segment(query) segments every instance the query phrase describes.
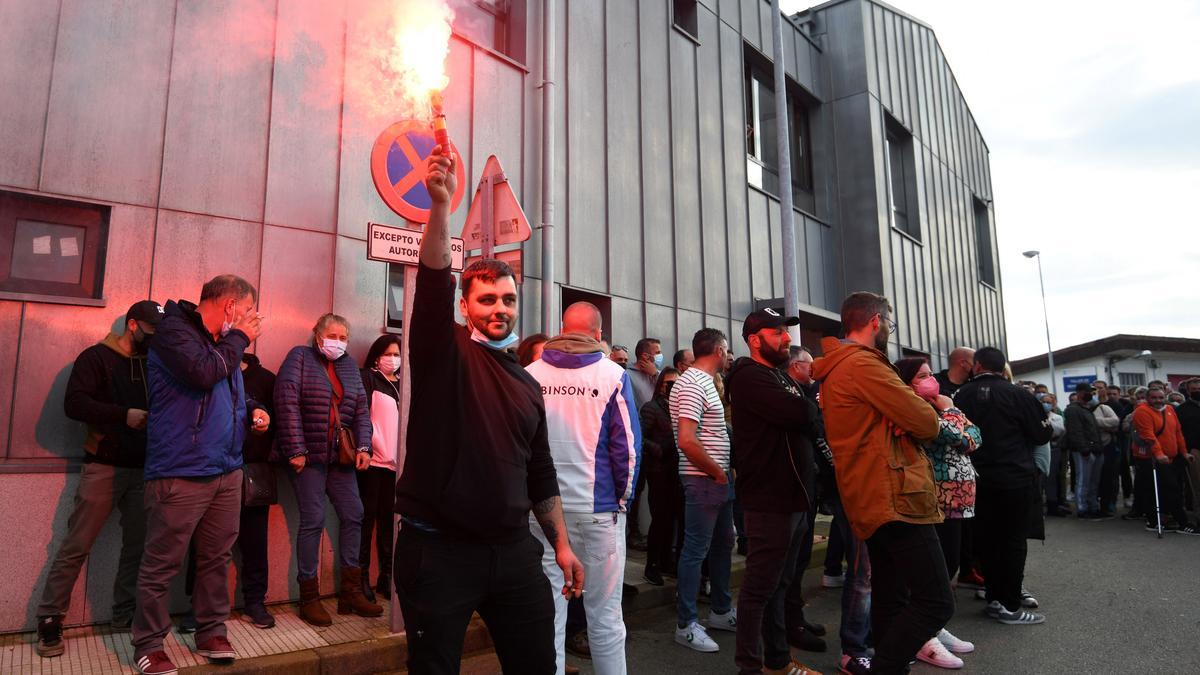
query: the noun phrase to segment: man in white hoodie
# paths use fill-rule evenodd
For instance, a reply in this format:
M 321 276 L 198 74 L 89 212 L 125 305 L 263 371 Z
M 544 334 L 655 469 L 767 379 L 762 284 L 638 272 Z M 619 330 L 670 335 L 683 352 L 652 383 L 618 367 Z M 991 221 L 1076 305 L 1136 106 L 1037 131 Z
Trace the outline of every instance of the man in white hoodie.
M 627 508 L 633 499 L 641 450 L 641 433 L 629 375 L 605 355 L 601 339 L 602 319 L 599 310 L 589 302 L 576 302 L 567 308 L 563 316 L 563 333 L 547 341 L 542 357 L 528 366 L 527 371 L 540 383 L 545 404 L 549 445 L 557 473 L 569 541 L 584 553 L 581 557 L 585 572 L 584 602 L 592 662 L 597 675 L 626 674 L 625 645 L 626 634 L 621 604 L 626 552 L 625 523 Z M 551 547 L 542 560 L 555 604 L 557 667 L 559 675 L 565 670 L 566 598 L 556 591 L 564 584 Z M 541 539 L 540 527 L 531 522 L 532 533 Z

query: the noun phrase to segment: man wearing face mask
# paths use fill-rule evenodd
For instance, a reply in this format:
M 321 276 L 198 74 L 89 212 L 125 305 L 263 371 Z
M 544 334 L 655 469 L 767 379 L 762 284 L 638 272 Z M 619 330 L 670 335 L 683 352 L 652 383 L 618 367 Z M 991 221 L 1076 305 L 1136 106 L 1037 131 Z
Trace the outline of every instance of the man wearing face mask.
M 411 321 L 405 326 L 412 388 L 405 460 L 396 493 L 396 512 L 402 516 L 394 554 L 393 576 L 408 635 L 408 669 L 415 673 L 458 673 L 465 631 L 473 613 L 477 611 L 489 629 L 503 672 L 544 675 L 556 672 L 554 606 L 542 565 L 543 547 L 528 529 L 530 511 L 539 523 L 566 581 L 557 591 L 581 598 L 585 571 L 571 549 L 563 514 L 557 477 L 549 446 L 545 406 L 540 386 L 505 348 L 514 341 L 519 304 L 514 272 L 503 261 L 488 259 L 471 264 L 462 274 L 459 310 L 467 326 L 454 321 L 455 282 L 450 270 L 449 203 L 456 186 L 454 160 L 436 147 L 428 162 L 426 184 L 433 202 L 420 251 Z
M 1164 514 L 1174 518 L 1174 524 L 1163 524 L 1163 530 L 1190 535 L 1200 535 L 1200 530 L 1191 524 L 1183 505 L 1182 490 L 1189 466 L 1196 458 L 1187 451 L 1186 443 L 1175 408 L 1166 403 L 1166 392 L 1161 389 L 1150 389 L 1146 404 L 1140 405 L 1133 414 L 1133 427 L 1138 438 L 1135 442 L 1139 444 L 1145 457 L 1139 460 L 1139 488 L 1146 490 L 1141 503 L 1151 505 L 1147 510 L 1147 530 L 1156 531 L 1158 524 L 1155 519 Z M 1153 502 L 1153 481 L 1155 472 L 1151 469 L 1157 469 L 1158 493 L 1160 513 L 1155 513 Z M 1142 481 L 1143 470 L 1150 480 Z M 1148 488 L 1140 488 L 1143 482 L 1147 484 Z M 1149 462 L 1156 462 L 1153 468 Z
M 262 316 L 255 311 L 257 292 L 248 281 L 233 275 L 220 275 L 203 285 L 199 303 L 168 301 L 148 356 L 149 411 L 145 473 L 146 540 L 138 578 L 137 610 L 132 627 L 136 666 L 143 675 L 175 673 L 176 669 L 163 650 L 162 642 L 171 625 L 168 613 L 168 592 L 171 581 L 181 568 L 190 543 L 194 538 L 196 569 L 193 609 L 197 620 L 196 653 L 211 659 L 226 660 L 237 657 L 224 626 L 229 613 L 228 566 L 238 533 L 242 496 L 242 447 L 248 429 L 262 433 L 271 421 L 263 406 L 246 397 L 240 364 L 245 350 L 261 333 Z
M 113 591 L 112 625 L 116 632 L 128 631 L 134 611 L 136 583 L 145 529 L 143 502 L 143 469 L 146 441 L 145 431 L 148 403 L 145 355 L 163 312 L 157 303 L 147 300 L 133 304 L 126 313 L 123 333 L 111 333 L 103 340 L 80 353 L 73 365 L 63 404 L 68 417 L 88 424 L 84 461 L 65 537 L 52 561 L 37 610 L 39 639 L 36 651 L 45 658 L 63 654 L 62 620 L 68 609 L 74 585 L 96 539 L 114 508 L 121 511 L 122 544 Z
M 635 345 L 634 352 L 635 362 L 629 373 L 633 387 L 635 403 L 639 408 L 653 398 L 654 390 L 658 375 L 663 365 L 663 357 L 660 340 L 646 337 L 639 340 Z
M 1086 520 L 1102 520 L 1097 494 L 1104 460 L 1103 449 L 1097 417 L 1093 411 L 1095 407 L 1092 385 L 1088 383 L 1080 383 L 1076 388 L 1076 399 L 1069 405 L 1064 413 L 1066 447 L 1073 457 L 1076 474 L 1075 492 L 1077 500 L 1077 517 Z

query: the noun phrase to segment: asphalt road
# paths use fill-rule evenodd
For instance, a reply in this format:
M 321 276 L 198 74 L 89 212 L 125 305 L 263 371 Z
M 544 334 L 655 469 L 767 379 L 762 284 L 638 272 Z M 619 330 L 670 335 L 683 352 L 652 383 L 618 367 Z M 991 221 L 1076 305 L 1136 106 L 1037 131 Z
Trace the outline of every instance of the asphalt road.
M 976 644 L 976 652 L 965 656 L 964 673 L 1200 673 L 1200 537 L 1166 534 L 1161 541 L 1144 529 L 1141 521 L 1080 522 L 1073 518 L 1052 518 L 1047 524 L 1047 542 L 1031 541 L 1026 571 L 1026 587 L 1039 599 L 1047 623 L 1035 626 L 1005 626 L 983 616 L 983 602 L 967 589 L 957 591 L 958 610 L 949 627 L 953 633 Z M 662 607 L 627 615 L 629 672 L 634 674 L 733 673 L 734 633 L 712 631 L 722 650 L 715 654 L 701 654 L 673 643 L 674 608 Z M 799 660 L 826 673 L 835 673 L 840 650 L 837 641 L 840 590 L 819 589 L 819 570 L 810 570 L 804 579 L 810 597 L 807 617 L 828 626 L 828 652 L 820 653 L 796 652 Z M 916 673 L 946 672 L 919 662 L 912 670 Z M 570 661 L 591 674 L 590 662 L 570 657 Z M 707 607 L 701 604 L 701 617 L 707 616 Z

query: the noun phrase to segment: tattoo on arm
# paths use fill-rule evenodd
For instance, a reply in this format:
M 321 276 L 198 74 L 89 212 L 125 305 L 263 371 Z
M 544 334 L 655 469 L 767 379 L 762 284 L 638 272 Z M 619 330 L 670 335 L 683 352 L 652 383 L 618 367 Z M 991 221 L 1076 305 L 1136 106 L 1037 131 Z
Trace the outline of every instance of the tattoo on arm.
M 532 508 L 535 517 L 542 528 L 547 540 L 552 547 L 556 547 L 558 542 L 558 523 L 554 515 L 559 506 L 560 500 L 560 496 L 554 496 L 541 501 L 534 504 Z

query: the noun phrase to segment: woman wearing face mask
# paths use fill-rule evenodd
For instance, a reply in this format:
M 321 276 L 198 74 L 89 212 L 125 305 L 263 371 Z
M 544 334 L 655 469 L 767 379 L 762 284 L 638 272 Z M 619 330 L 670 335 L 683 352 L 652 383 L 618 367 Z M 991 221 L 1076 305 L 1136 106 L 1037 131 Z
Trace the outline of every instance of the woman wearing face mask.
M 400 396 L 399 369 L 401 361 L 401 338 L 394 334 L 385 334 L 376 339 L 369 350 L 361 372 L 370 412 L 372 427 L 370 464 L 367 470 L 356 474 L 364 511 L 359 559 L 363 574 L 363 591 L 368 600 L 375 601 L 369 578 L 372 536 L 378 556 L 378 574 L 376 591 L 385 599 L 391 598 L 391 573 L 393 524 L 396 471 L 403 465 L 404 449 L 399 447 Z
M 939 385 L 926 361 L 921 358 L 904 358 L 895 364 L 903 381 L 910 385 L 918 396 L 927 401 L 938 411 L 941 429 L 938 437 L 924 446 L 932 464 L 940 508 L 943 512 L 944 522 L 936 526 L 949 576 L 952 580 L 958 571 L 962 520 L 974 517 L 976 471 L 967 455 L 978 447 L 982 439 L 978 428 L 948 400 L 943 401 L 941 407 L 933 404 L 941 398 Z M 963 661 L 946 650 L 960 654 L 974 651 L 974 644 L 959 639 L 943 627 L 936 636 L 930 639 L 917 655 L 920 660 L 943 668 L 961 668 Z
M 652 399 L 644 404 L 639 411 L 643 438 L 643 451 L 642 470 L 647 477 L 649 506 L 651 518 L 647 547 L 647 561 L 643 579 L 655 586 L 663 586 L 663 571 L 674 577 L 675 559 L 672 549 L 673 531 L 682 514 L 682 489 L 678 475 L 678 454 L 669 413 L 668 398 L 671 390 L 680 373 L 673 367 L 666 367 L 659 375 Z
M 372 428 L 367 396 L 359 369 L 346 352 L 349 335 L 348 320 L 333 314 L 324 314 L 314 326 L 311 343 L 292 348 L 279 370 L 274 393 L 278 440 L 273 455 L 290 463 L 290 476 L 301 515 L 297 538 L 297 577 L 301 592 L 299 616 L 311 625 L 328 626 L 333 621 L 320 602 L 318 570 L 320 540 L 325 519 L 326 494 L 339 518 L 339 558 L 342 571 L 337 613 L 379 617 L 383 609 L 363 596 L 359 558 L 363 509 L 354 470 L 365 471 L 371 462 Z M 341 428 L 348 429 L 355 459 L 352 464 L 338 463 Z

